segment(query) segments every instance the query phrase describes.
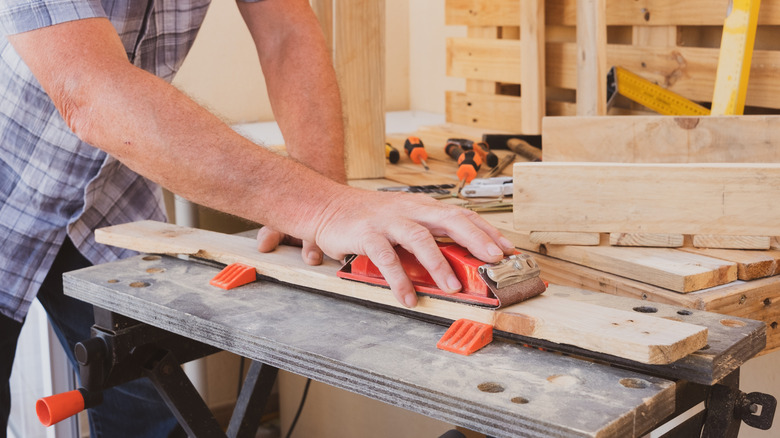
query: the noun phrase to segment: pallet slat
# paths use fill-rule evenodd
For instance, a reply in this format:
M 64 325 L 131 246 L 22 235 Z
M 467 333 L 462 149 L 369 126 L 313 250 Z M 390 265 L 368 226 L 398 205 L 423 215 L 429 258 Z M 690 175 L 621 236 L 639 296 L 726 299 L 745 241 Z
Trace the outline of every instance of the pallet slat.
M 622 232 L 780 236 L 780 205 L 772 202 L 780 188 L 780 164 L 678 164 L 568 163 L 541 162 L 537 163 L 515 163 L 514 168 L 514 202 L 518 207 L 513 211 L 516 229 L 541 231 Z

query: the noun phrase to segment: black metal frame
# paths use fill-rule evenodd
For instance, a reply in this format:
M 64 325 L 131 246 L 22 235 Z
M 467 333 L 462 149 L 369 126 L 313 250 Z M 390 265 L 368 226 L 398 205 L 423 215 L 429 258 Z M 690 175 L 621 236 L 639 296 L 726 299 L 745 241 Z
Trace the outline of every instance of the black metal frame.
M 218 352 L 220 349 L 148 325 L 95 306 L 95 324 L 92 329 L 92 337 L 77 344 L 75 350 L 82 386 L 79 390 L 84 396 L 88 408 L 102 402 L 101 391 L 141 377 L 150 379 L 189 437 L 214 437 L 249 438 L 256 436 L 262 412 L 266 405 L 279 369 L 253 360 L 244 382 L 226 433 L 222 429 L 211 411 L 181 368 L 180 364 Z

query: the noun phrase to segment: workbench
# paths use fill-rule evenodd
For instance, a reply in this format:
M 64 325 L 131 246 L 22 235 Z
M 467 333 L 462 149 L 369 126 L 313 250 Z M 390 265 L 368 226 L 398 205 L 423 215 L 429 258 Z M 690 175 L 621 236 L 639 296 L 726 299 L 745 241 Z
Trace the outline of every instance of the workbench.
M 679 318 L 709 327 L 709 345 L 702 350 L 666 367 L 627 363 L 612 367 L 610 357 L 584 359 L 581 352 L 554 345 L 524 346 L 534 340 L 498 336 L 490 345 L 469 357 L 438 350 L 435 344 L 447 328 L 441 321 L 424 319 L 264 279 L 226 292 L 208 284 L 221 268 L 201 261 L 154 255 L 142 255 L 65 274 L 65 294 L 95 305 L 97 322 L 92 334 L 129 353 L 148 352 L 141 372 L 154 380 L 191 436 L 211 436 L 222 433 L 189 381 L 184 381 L 169 352 L 178 349 L 186 360 L 221 349 L 254 360 L 228 431 L 229 436 L 253 436 L 264 400 L 278 368 L 495 437 L 522 436 L 639 437 L 707 398 L 709 406 L 677 429 L 678 436 L 686 436 L 705 425 L 705 436 L 735 436 L 741 422 L 728 414 L 739 410 L 747 420 L 759 418 L 747 412 L 751 404 L 764 402 L 738 392 L 739 366 L 762 349 L 766 338 L 764 323 L 664 305 L 655 306 L 658 317 Z M 546 292 L 629 310 L 644 302 L 562 287 L 552 287 Z M 127 348 L 121 337 L 143 344 Z

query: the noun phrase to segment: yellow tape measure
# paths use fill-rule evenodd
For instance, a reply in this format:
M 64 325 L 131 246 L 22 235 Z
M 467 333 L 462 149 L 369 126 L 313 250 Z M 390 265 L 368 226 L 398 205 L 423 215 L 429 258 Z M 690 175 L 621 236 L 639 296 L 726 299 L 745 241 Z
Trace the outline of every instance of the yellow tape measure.
M 740 115 L 744 113 L 745 100 L 757 25 L 760 0 L 730 0 L 728 13 L 724 25 L 712 104 L 712 115 Z
M 662 115 L 710 115 L 710 110 L 682 96 L 645 79 L 623 68 L 615 66 L 610 71 L 608 77 L 608 106 L 612 104 L 615 95 L 620 94 Z

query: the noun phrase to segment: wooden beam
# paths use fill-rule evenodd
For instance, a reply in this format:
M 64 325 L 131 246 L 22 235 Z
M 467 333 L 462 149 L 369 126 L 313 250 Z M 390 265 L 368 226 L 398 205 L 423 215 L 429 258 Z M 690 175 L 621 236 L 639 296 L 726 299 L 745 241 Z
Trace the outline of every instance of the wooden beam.
M 694 117 L 643 116 L 623 117 L 550 117 L 543 120 L 544 155 L 546 161 L 625 162 L 645 163 L 658 162 L 674 163 L 721 162 L 727 163 L 780 162 L 780 149 L 776 145 L 776 139 L 780 137 L 780 115 L 756 115 L 735 117 L 724 116 Z
M 709 257 L 728 261 L 736 263 L 738 279 L 744 281 L 748 281 L 780 274 L 780 250 L 750 251 L 726 249 L 715 249 L 688 247 L 682 247 L 680 250 Z
M 522 133 L 522 104 L 523 98 L 515 96 L 481 93 L 470 93 L 451 91 L 446 91 L 446 112 L 448 122 L 494 130 L 501 130 Z
M 542 119 L 546 113 L 545 103 L 546 95 L 545 66 L 546 62 L 545 49 L 545 41 L 544 0 L 520 0 L 521 13 L 520 18 L 520 36 L 522 59 L 520 75 L 521 79 L 521 122 L 522 129 L 519 133 L 528 134 L 541 134 Z
M 734 263 L 683 252 L 667 248 L 645 248 L 598 246 L 547 245 L 542 251 L 546 255 L 653 285 L 681 293 L 692 292 L 732 282 L 737 280 L 737 267 Z
M 341 93 L 345 125 L 345 153 L 348 179 L 384 177 L 385 156 L 384 151 L 385 121 L 384 64 L 384 0 L 341 0 L 334 2 L 330 0 L 314 0 L 314 9 L 318 14 L 326 39 L 330 44 Z
M 577 0 L 577 67 L 578 71 L 577 82 L 577 115 L 582 116 L 595 116 L 606 115 L 607 111 L 606 104 L 607 48 L 606 0 Z
M 543 295 L 499 310 L 493 310 L 421 296 L 414 311 L 451 320 L 465 318 L 493 325 L 498 330 L 560 343 L 564 343 L 645 363 L 670 363 L 703 347 L 707 341 L 707 329 L 700 326 L 657 318 L 636 312 L 625 312 Z M 308 266 L 302 262 L 299 248 L 281 247 L 270 254 L 257 253 L 255 239 L 194 229 L 150 221 L 145 221 L 101 229 L 96 232 L 96 240 L 102 243 L 151 253 L 186 254 L 227 264 L 238 262 L 255 267 L 258 273 L 284 282 L 396 308 L 402 307 L 387 289 L 337 278 L 335 273 L 341 264 L 329 259 L 319 266 Z
M 737 249 L 766 250 L 770 248 L 770 236 L 735 236 L 704 234 L 697 234 L 693 236 L 693 246 L 701 248 Z
M 686 234 L 759 235 L 780 236 L 780 205 L 772 202 L 780 188 L 780 164 L 634 164 L 612 163 L 542 163 L 515 163 L 514 168 L 514 202 L 519 207 L 514 210 L 515 228 L 524 230 L 547 231 L 678 233 Z

